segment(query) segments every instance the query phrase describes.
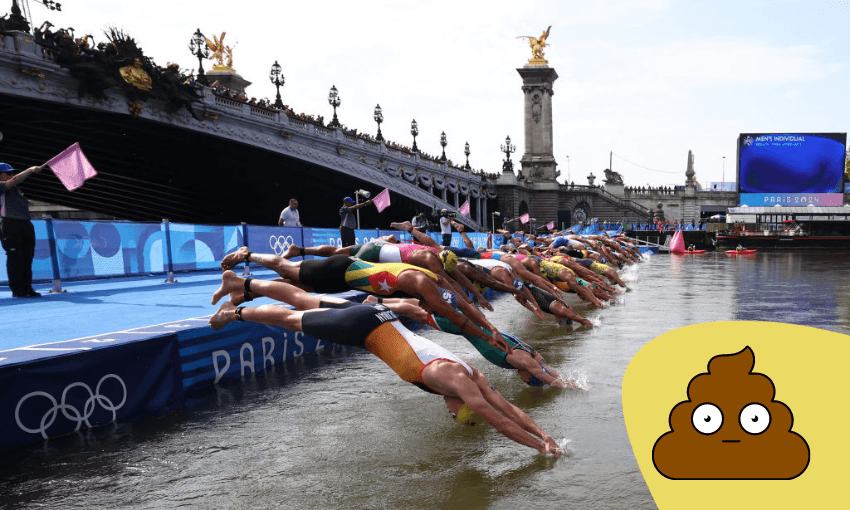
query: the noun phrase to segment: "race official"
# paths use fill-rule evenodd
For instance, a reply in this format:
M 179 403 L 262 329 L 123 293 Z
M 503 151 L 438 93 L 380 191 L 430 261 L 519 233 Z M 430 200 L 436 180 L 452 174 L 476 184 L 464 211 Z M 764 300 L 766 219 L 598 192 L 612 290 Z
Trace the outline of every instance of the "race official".
M 292 197 L 289 201 L 289 205 L 285 208 L 281 212 L 278 224 L 279 226 L 294 227 L 301 227 L 303 226 L 300 220 L 300 214 L 298 210 L 298 200 Z
M 30 219 L 28 200 L 18 186 L 31 175 L 40 171 L 42 167 L 32 167 L 13 175 L 16 170 L 6 163 L 0 163 L 0 240 L 7 256 L 7 273 L 13 297 L 19 298 L 40 297 L 41 295 L 32 288 L 32 264 L 36 242 L 34 228 Z

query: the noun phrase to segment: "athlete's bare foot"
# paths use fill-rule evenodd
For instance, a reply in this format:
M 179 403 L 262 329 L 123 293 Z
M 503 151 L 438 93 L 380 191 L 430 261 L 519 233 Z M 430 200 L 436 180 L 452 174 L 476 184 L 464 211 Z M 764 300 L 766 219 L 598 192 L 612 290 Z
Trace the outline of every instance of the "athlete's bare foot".
M 455 227 L 458 232 L 464 232 L 464 225 L 458 222 L 452 220 L 451 223 L 451 225 Z
M 230 323 L 236 321 L 236 313 L 235 315 L 236 305 L 229 302 L 224 302 L 213 316 L 210 318 L 209 323 L 212 329 L 217 330 L 221 329 Z
M 402 230 L 407 232 L 411 232 L 413 228 L 412 223 L 409 221 L 406 221 L 402 222 L 391 222 L 390 227 L 395 229 Z
M 293 244 L 292 243 L 286 251 L 281 257 L 285 259 L 289 259 L 294 257 L 303 256 L 303 248 L 297 245 Z
M 223 273 L 221 286 L 214 292 L 212 299 L 211 304 L 215 305 L 220 299 L 226 295 L 244 290 L 244 280 L 236 275 L 233 271 L 228 270 Z
M 244 294 L 244 290 L 238 290 L 230 293 L 229 296 L 230 296 L 229 301 L 233 304 L 237 306 L 246 302 Z
M 231 269 L 240 263 L 245 261 L 250 252 L 247 246 L 243 246 L 234 252 L 229 254 L 224 257 L 221 263 L 222 270 L 227 270 Z

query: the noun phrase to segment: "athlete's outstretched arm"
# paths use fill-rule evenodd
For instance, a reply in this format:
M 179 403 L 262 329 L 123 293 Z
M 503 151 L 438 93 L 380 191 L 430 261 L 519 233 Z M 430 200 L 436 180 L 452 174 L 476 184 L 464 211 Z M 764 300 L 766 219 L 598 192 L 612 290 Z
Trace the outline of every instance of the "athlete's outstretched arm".
M 501 336 L 496 329 L 490 326 L 485 317 L 483 321 L 471 314 L 484 317 L 478 309 L 462 300 L 458 300 L 458 306 L 463 313 L 460 312 L 444 300 L 441 291 L 433 281 L 428 279 L 431 284 L 417 285 L 414 292 L 407 291 L 408 294 L 414 295 L 418 294 L 432 311 L 444 317 L 461 330 L 489 343 L 499 349 L 510 353 L 510 348 L 508 344 Z M 482 331 L 481 327 L 497 333 L 489 337 Z M 421 279 L 419 283 L 424 283 Z
M 488 403 L 507 417 L 521 426 L 525 431 L 538 437 L 546 444 L 546 449 L 543 453 L 553 453 L 560 456 L 561 451 L 554 439 L 542 430 L 542 428 L 520 409 L 506 400 L 501 394 L 492 387 L 484 375 L 476 370 L 474 381 Z
M 466 276 L 463 272 L 457 269 L 447 276 L 450 276 L 455 281 L 464 289 L 472 294 L 479 304 L 490 311 L 495 311 L 489 302 L 478 290 Z
M 508 438 L 518 443 L 535 449 L 543 453 L 561 454 L 560 450 L 552 439 L 529 418 L 525 416 L 526 420 L 531 423 L 518 423 L 511 415 L 517 416 L 516 412 L 510 409 L 510 414 L 502 414 L 502 410 L 492 405 L 489 398 L 482 394 L 480 386 L 477 382 L 478 377 L 483 379 L 489 391 L 497 393 L 489 387 L 489 383 L 483 375 L 474 368 L 472 378 L 463 366 L 458 363 L 446 360 L 439 360 L 428 365 L 422 372 L 423 381 L 430 387 L 438 391 L 448 398 L 459 398 L 474 412 Z
M 506 360 L 510 365 L 518 369 L 526 370 L 534 376 L 549 385 L 555 387 L 564 388 L 565 386 L 558 373 L 554 371 L 548 374 L 541 365 L 534 359 L 530 353 L 522 349 L 514 349 L 511 353 L 507 355 Z

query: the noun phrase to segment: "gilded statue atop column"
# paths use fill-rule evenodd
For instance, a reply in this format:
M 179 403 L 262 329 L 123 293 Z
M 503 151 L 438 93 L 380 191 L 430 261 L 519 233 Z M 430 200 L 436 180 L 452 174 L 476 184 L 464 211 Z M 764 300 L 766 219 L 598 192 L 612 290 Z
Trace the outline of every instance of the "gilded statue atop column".
M 211 52 L 209 59 L 218 61 L 214 64 L 213 69 L 215 71 L 236 71 L 233 69 L 232 54 L 232 47 L 226 46 L 223 41 L 227 32 L 222 32 L 221 37 L 213 36 L 214 42 L 206 38 L 206 43 Z
M 544 59 L 544 55 L 543 48 L 547 46 L 546 39 L 548 38 L 551 28 L 551 24 L 540 36 L 536 38 L 532 36 L 519 36 L 516 38 L 526 38 L 529 40 L 529 44 L 532 51 L 532 58 L 528 60 L 528 63 L 532 65 L 547 65 L 548 61 Z

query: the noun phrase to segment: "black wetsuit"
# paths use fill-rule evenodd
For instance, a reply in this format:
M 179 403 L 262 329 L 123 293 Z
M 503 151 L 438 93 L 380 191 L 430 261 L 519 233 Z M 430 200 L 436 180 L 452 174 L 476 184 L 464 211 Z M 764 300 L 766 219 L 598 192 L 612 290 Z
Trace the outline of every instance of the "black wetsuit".
M 385 322 L 399 319 L 393 312 L 383 304 L 359 304 L 350 302 L 342 304 L 322 302 L 320 306 L 332 308 L 321 312 L 311 313 L 303 313 L 302 318 L 302 331 L 311 336 L 337 344 L 354 346 L 365 348 L 365 342 L 368 335 Z
M 299 279 L 302 284 L 311 287 L 316 293 L 337 293 L 351 290 L 351 287 L 346 283 L 345 276 L 346 271 L 351 264 L 356 261 L 353 257 L 346 255 L 334 255 L 324 259 L 318 259 L 304 260 L 301 264 L 299 272 Z

